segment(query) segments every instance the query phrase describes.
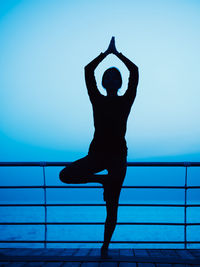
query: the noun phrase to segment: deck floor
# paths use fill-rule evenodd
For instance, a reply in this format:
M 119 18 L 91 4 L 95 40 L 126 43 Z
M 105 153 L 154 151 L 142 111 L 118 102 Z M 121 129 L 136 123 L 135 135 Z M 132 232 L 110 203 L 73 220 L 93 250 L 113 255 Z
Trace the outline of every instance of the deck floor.
M 109 254 L 111 258 L 103 259 L 100 256 L 100 249 L 61 249 L 49 248 L 45 249 L 37 248 L 0 248 L 0 266 L 13 266 L 17 267 L 26 266 L 42 266 L 63 267 L 67 266 L 78 267 L 116 267 L 127 267 L 131 266 L 138 267 L 168 267 L 173 266 L 177 267 L 184 266 L 200 266 L 200 249 L 186 249 L 188 250 L 180 249 L 110 249 Z

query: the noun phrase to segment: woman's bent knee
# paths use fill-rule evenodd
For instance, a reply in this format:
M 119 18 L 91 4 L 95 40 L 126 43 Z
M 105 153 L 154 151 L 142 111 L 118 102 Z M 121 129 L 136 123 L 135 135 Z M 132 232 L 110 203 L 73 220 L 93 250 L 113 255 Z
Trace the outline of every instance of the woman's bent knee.
M 59 176 L 60 180 L 64 183 L 70 183 L 70 176 L 68 175 L 70 175 L 68 170 L 69 169 L 65 168 L 64 169 L 60 171 Z

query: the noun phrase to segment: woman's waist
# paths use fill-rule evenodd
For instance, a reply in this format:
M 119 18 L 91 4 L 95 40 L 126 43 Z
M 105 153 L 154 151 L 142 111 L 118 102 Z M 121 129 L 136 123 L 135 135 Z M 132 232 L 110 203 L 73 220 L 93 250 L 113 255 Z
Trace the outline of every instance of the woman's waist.
M 100 141 L 108 140 L 112 142 L 121 142 L 119 141 L 124 142 L 125 140 L 125 133 L 124 131 L 119 132 L 115 131 L 102 131 L 104 132 L 99 131 L 95 131 L 94 134 L 93 140 L 96 140 L 102 142 Z
M 103 144 L 110 145 L 126 145 L 126 141 L 124 136 L 105 136 L 107 137 L 101 136 L 96 136 L 94 135 L 92 142 L 98 144 L 105 145 Z
M 127 151 L 127 147 L 125 138 L 119 139 L 103 139 L 93 138 L 92 142 L 91 142 L 89 150 L 91 151 L 92 150 L 98 152 L 103 152 L 122 153 L 122 152 L 126 153 Z

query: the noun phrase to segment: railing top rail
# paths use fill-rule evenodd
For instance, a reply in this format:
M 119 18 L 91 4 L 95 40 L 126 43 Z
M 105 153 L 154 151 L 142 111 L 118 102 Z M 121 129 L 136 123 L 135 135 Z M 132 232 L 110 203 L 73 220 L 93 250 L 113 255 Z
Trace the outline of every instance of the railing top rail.
M 135 162 L 129 161 L 128 163 L 127 161 L 127 166 L 146 167 L 178 167 L 200 167 L 200 162 Z M 41 166 L 39 167 L 62 166 L 66 166 L 70 164 L 72 162 L 52 162 L 40 161 L 38 162 L 0 162 L 0 167 L 16 167 L 20 166 L 34 167 Z

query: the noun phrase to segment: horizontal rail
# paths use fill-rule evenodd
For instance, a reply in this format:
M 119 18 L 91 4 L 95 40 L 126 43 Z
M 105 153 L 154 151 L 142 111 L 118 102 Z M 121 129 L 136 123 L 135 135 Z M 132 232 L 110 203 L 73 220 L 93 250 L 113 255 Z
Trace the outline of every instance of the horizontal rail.
M 103 241 L 71 241 L 73 240 L 67 241 L 68 240 L 62 241 L 64 240 L 59 241 L 55 240 L 57 241 L 51 240 L 47 241 L 41 240 L 0 240 L 0 243 L 103 243 Z M 183 244 L 186 242 L 182 241 L 110 241 L 110 243 L 130 244 L 167 244 Z M 200 244 L 200 241 L 187 241 L 188 244 Z
M 103 225 L 106 223 L 102 222 L 45 222 L 47 223 L 43 222 L 0 222 L 0 225 Z M 200 225 L 200 223 L 169 223 L 165 222 L 161 223 L 149 222 L 118 222 L 115 224 L 120 225 L 167 225 L 174 226 L 172 225 L 181 226 L 187 225 L 190 226 L 195 226 Z
M 200 162 L 127 162 L 127 166 L 132 166 L 145 167 L 143 166 L 150 167 L 191 167 L 200 167 Z M 34 167 L 38 166 L 42 167 L 59 166 L 66 166 L 70 164 L 72 162 L 48 162 L 43 161 L 39 162 L 0 162 L 0 166 L 3 167 L 10 166 L 8 167 L 21 166 L 25 166 Z
M 95 189 L 101 188 L 102 190 L 102 186 L 86 186 L 82 185 L 84 186 L 0 186 L 0 189 L 45 189 L 43 188 L 52 189 L 62 188 L 77 189 L 83 188 L 87 189 L 91 188 L 92 189 L 97 188 Z M 191 189 L 195 188 L 196 189 L 200 189 L 200 186 L 167 186 L 163 185 L 165 186 L 122 186 L 122 188 L 131 189 Z
M 8 204 L 0 204 L 0 207 L 17 206 L 26 206 L 31 207 L 29 206 L 38 207 L 42 207 L 46 206 L 49 207 L 66 206 L 106 206 L 106 204 L 98 204 L 90 203 L 82 204 L 84 203 L 76 204 L 72 203 L 62 204 L 64 203 L 58 204 L 24 204 L 18 204 L 14 203 L 10 204 L 10 203 Z M 150 206 L 161 207 L 159 206 L 168 207 L 185 207 L 185 205 L 183 204 L 118 204 L 118 206 Z M 200 204 L 198 205 L 195 204 L 191 206 L 197 207 L 196 206 L 200 207 Z M 188 205 L 186 206 L 190 206 L 192 205 Z

